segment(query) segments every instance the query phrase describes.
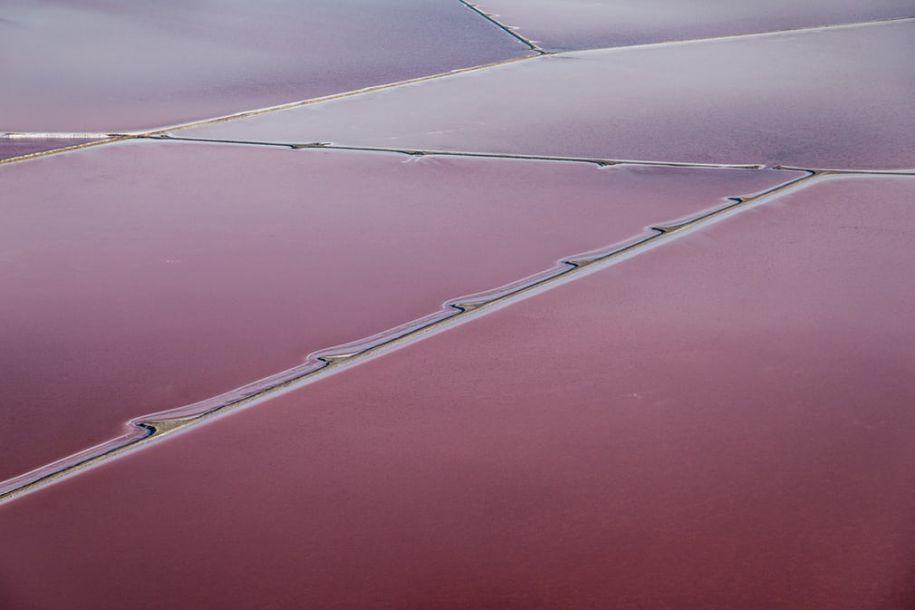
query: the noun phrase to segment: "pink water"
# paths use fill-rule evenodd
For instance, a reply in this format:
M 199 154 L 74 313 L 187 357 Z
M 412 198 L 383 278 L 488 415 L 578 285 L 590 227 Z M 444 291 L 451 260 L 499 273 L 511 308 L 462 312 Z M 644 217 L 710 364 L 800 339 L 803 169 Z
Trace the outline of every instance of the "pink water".
M 647 226 L 721 206 L 725 196 L 758 191 L 797 176 L 791 172 L 743 170 L 684 170 L 525 161 L 440 158 L 415 159 L 401 155 L 199 144 L 148 142 L 112 145 L 0 168 L 4 192 L 0 230 L 0 280 L 6 290 L 0 304 L 0 371 L 0 390 L 5 398 L 0 417 L 0 479 L 11 477 L 123 433 L 130 418 L 196 402 L 303 363 L 310 352 L 370 336 L 439 310 L 446 300 L 499 286 L 552 267 L 562 257 L 646 235 Z
M 915 281 L 910 262 L 915 179 L 830 179 L 546 293 L 0 507 L 4 599 L 13 606 L 276 607 L 911 607 L 915 493 L 915 331 Z

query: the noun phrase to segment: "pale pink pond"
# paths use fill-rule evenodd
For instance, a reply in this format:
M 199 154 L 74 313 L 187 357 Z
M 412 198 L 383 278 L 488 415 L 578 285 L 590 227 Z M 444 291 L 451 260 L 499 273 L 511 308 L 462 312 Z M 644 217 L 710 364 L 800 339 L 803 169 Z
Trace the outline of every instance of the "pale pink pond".
M 795 177 L 797 173 L 766 170 L 671 169 L 530 161 L 430 157 L 418 159 L 402 155 L 150 141 L 112 145 L 1 167 L 0 280 L 5 290 L 0 305 L 0 388 L 5 404 L 0 413 L 0 481 L 121 434 L 130 418 L 203 400 L 303 363 L 310 352 L 366 337 L 438 311 L 446 300 L 499 286 L 551 268 L 560 258 L 648 234 L 647 226 L 725 205 L 724 197 L 759 191 Z
M 915 56 L 915 20 L 901 22 L 654 47 L 579 52 L 537 58 L 494 68 L 177 133 L 184 136 L 288 142 L 324 141 L 350 145 L 694 162 L 786 164 L 825 168 L 886 169 L 915 169 L 915 111 L 915 63 L 900 60 Z
M 691 39 L 750 34 L 805 27 L 824 26 L 874 20 L 915 16 L 915 2 L 911 0 L 770 0 L 764 2 L 745 2 L 730 0 L 475 0 L 474 4 L 487 13 L 497 15 L 500 21 L 516 28 L 520 34 L 537 42 L 544 49 L 561 50 L 611 47 Z
M 374 0 L 311 0 L 304 2 L 277 0 L 202 2 L 116 2 L 109 0 L 0 0 L 0 83 L 0 131 L 117 131 L 153 128 L 386 83 L 522 56 L 528 52 L 527 47 L 456 1 L 404 0 L 381 2 Z
M 11 607 L 488 607 L 912 607 L 911 567 L 915 561 L 915 328 L 915 274 L 910 263 L 915 221 L 915 178 L 833 178 L 666 244 L 626 261 L 312 385 L 128 456 L 0 507 L 2 598 Z

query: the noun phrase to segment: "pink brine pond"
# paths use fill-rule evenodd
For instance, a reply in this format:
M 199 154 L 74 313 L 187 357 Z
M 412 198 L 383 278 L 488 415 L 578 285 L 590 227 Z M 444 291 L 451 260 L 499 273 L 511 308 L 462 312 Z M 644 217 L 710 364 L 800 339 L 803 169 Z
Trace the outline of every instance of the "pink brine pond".
M 910 607 L 914 602 L 910 579 L 915 553 L 915 410 L 915 275 L 909 262 L 915 216 L 915 179 L 830 178 L 575 281 L 43 490 L 1 507 L 3 598 L 13 606 L 97 606 L 370 607 Z
M 684 169 L 442 157 L 412 158 L 405 155 L 183 143 L 142 142 L 113 145 L 0 167 L 4 191 L 0 232 L 0 279 L 7 290 L 0 304 L 2 421 L 0 479 L 10 478 L 124 433 L 129 419 L 207 399 L 304 363 L 309 353 L 373 335 L 442 310 L 444 301 L 497 287 L 555 267 L 560 258 L 649 235 L 647 227 L 725 205 L 727 196 L 760 191 L 796 177 L 798 173 L 767 170 Z

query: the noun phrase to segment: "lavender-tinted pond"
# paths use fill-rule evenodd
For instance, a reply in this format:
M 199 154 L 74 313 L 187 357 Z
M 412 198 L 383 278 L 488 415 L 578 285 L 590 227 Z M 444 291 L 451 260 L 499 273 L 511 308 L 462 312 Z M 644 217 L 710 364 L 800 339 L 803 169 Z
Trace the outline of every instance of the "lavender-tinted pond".
M 901 59 L 915 56 L 915 20 L 902 22 L 663 46 L 579 52 L 543 57 L 485 70 L 187 131 L 180 135 L 289 142 L 325 141 L 353 145 L 693 162 L 786 164 L 825 168 L 882 169 L 915 169 L 915 111 L 915 63 Z
M 83 144 L 93 140 L 90 138 L 11 138 L 0 136 L 0 160 L 53 150 Z
M 474 4 L 486 12 L 498 15 L 499 20 L 516 28 L 522 34 L 547 49 L 562 50 L 621 46 L 669 41 L 750 34 L 808 27 L 825 26 L 883 19 L 891 19 L 915 16 L 915 1 L 910 0 L 771 0 L 764 2 L 736 2 L 729 0 L 477 0 Z
M 429 0 L 311 0 L 307 2 L 284 0 L 193 2 L 170 0 L 151 2 L 113 2 L 106 0 L 0 0 L 0 83 L 0 131 L 119 131 L 153 128 L 402 80 L 527 55 L 528 48 L 460 3 Z

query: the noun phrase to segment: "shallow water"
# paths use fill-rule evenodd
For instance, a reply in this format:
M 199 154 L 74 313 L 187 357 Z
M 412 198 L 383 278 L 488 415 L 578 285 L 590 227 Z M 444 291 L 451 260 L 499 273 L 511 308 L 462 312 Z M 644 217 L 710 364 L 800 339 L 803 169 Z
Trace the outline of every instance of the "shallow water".
M 0 478 L 8 478 L 122 433 L 131 418 L 200 401 L 303 363 L 310 352 L 360 339 L 438 311 L 446 300 L 493 288 L 551 268 L 563 257 L 647 235 L 648 226 L 723 205 L 722 197 L 757 191 L 793 178 L 794 172 L 627 167 L 599 168 L 591 164 L 456 158 L 412 158 L 405 155 L 148 141 L 113 145 L 0 168 L 4 191 L 0 278 L 6 290 L 0 309 L 3 319 L 0 392 L 5 396 L 0 442 L 5 449 Z
M 915 169 L 915 116 L 910 107 L 915 95 L 915 64 L 899 58 L 915 56 L 915 21 L 839 29 L 657 47 L 578 52 L 533 59 L 491 69 L 181 132 L 185 136 L 293 142 L 327 141 L 341 144 L 529 154 L 692 162 L 788 164 L 822 168 Z
M 16 85 L 0 88 L 0 131 L 120 131 L 155 128 L 478 65 L 527 54 L 528 48 L 455 1 L 401 0 L 382 2 L 375 0 L 310 0 L 306 2 L 283 0 L 182 2 L 178 1 L 132 2 L 53 0 L 1 0 L 0 53 L 0 81 Z
M 131 604 L 165 608 L 186 605 L 362 607 L 381 603 L 395 607 L 597 607 L 612 599 L 646 607 L 906 607 L 911 605 L 910 567 L 913 563 L 915 350 L 915 282 L 910 261 L 915 179 L 834 179 L 795 192 L 583 278 L 390 354 L 0 507 L 5 600 L 49 606 Z
M 519 33 L 539 43 L 541 47 L 552 50 L 568 50 L 656 43 L 660 42 L 758 33 L 797 28 L 834 25 L 865 21 L 915 16 L 915 3 L 911 0 L 856 0 L 848 1 L 822 0 L 770 0 L 766 2 L 735 2 L 730 0 L 565 0 L 479 0 L 474 3 L 487 13 L 497 14 L 500 21 L 517 28 Z

